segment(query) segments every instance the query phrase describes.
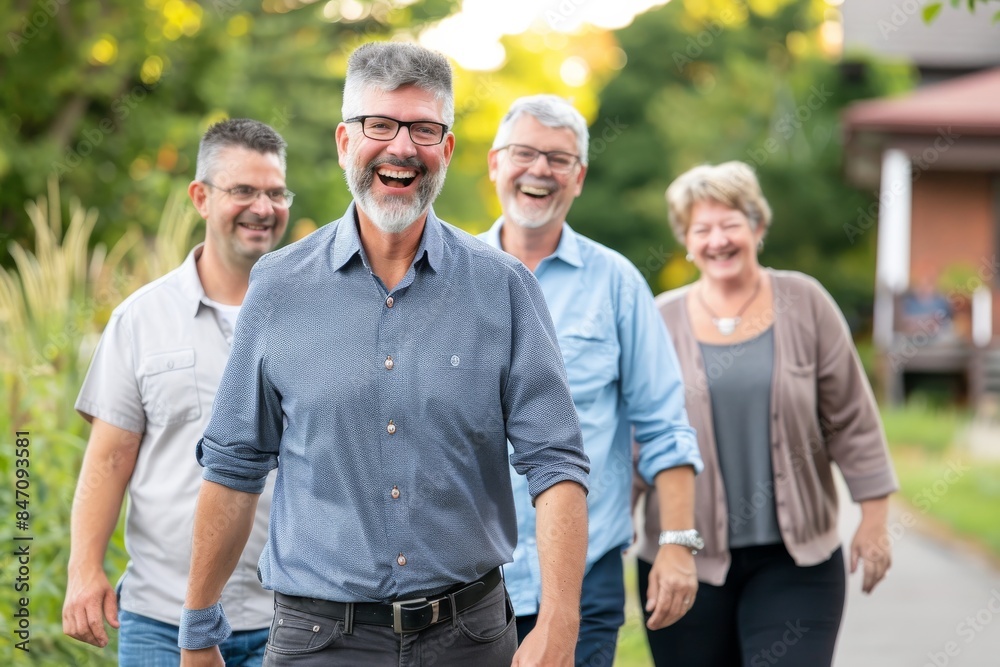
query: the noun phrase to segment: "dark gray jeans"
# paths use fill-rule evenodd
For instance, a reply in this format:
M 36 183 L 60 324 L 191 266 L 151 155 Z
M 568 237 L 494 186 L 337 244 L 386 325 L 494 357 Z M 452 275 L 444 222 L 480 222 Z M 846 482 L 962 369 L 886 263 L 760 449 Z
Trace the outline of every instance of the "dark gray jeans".
M 416 633 L 401 635 L 394 633 L 393 628 L 355 623 L 350 634 L 345 633 L 344 622 L 290 608 L 277 603 L 264 660 L 264 667 L 282 667 L 286 665 L 297 667 L 339 666 L 392 667 L 441 667 L 474 665 L 478 667 L 509 667 L 517 647 L 514 613 L 502 582 L 481 601 L 453 618 Z

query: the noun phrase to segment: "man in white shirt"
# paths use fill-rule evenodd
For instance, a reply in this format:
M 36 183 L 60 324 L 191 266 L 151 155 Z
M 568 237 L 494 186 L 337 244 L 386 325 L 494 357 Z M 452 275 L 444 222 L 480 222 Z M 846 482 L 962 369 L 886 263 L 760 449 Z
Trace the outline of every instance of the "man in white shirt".
M 247 291 L 251 267 L 278 244 L 287 226 L 293 194 L 285 186 L 285 142 L 271 127 L 253 120 L 233 119 L 212 125 L 201 140 L 195 178 L 187 191 L 206 224 L 205 242 L 194 249 L 180 267 L 135 292 L 115 310 L 103 334 L 75 407 L 92 425 L 73 506 L 67 591 L 63 611 L 63 629 L 67 635 L 102 648 L 109 643 L 104 621 L 119 629 L 119 665 L 177 665 L 180 661 L 177 636 L 190 562 L 193 519 L 202 472 L 195 456 L 195 446 L 205 428 L 230 347 L 237 313 Z M 228 665 L 261 665 L 273 611 L 273 595 L 260 586 L 255 568 L 266 538 L 273 479 L 257 505 L 253 532 L 222 597 L 235 632 L 222 648 Z M 102 564 L 127 489 L 129 498 L 124 541 L 131 559 L 117 587 L 112 588 Z

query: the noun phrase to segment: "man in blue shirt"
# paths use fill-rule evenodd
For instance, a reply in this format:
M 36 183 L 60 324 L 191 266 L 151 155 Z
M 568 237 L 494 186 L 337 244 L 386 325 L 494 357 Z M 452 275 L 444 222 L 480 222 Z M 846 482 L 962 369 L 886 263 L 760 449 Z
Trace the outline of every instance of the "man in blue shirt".
M 488 158 L 490 178 L 495 182 L 503 214 L 483 239 L 520 259 L 537 277 L 554 321 L 591 466 L 587 571 L 583 585 L 581 626 L 576 652 L 576 665 L 612 664 L 618 629 L 624 621 L 624 589 L 621 553 L 633 537 L 629 513 L 632 466 L 632 436 L 639 445 L 639 472 L 661 492 L 664 529 L 693 530 L 694 473 L 702 467 L 697 445 L 684 408 L 684 392 L 677 359 L 649 290 L 639 272 L 623 256 L 574 232 L 564 220 L 573 200 L 580 194 L 587 169 L 588 132 L 585 120 L 566 100 L 549 94 L 517 99 L 502 121 Z M 536 625 L 542 597 L 535 512 L 523 480 L 512 475 L 520 531 L 513 564 L 504 569 L 518 621 L 518 635 L 523 638 Z M 679 619 L 691 605 L 698 584 L 691 549 L 682 545 L 698 535 L 668 535 L 656 561 L 650 587 L 650 627 L 663 627 Z
M 228 633 L 218 594 L 246 533 L 248 518 L 268 471 L 277 467 L 270 533 L 258 569 L 264 587 L 275 591 L 276 608 L 264 665 L 414 665 L 418 664 L 569 665 L 579 625 L 579 597 L 585 558 L 587 461 L 554 330 L 536 279 L 521 263 L 439 220 L 430 207 L 442 186 L 456 138 L 448 130 L 454 119 L 450 65 L 442 56 L 412 44 L 364 44 L 350 56 L 336 143 L 353 200 L 344 217 L 297 243 L 263 257 L 253 274 L 211 419 L 197 452 L 205 470 L 195 522 L 191 575 L 179 641 L 186 665 L 222 664 L 215 644 Z M 536 507 L 543 593 L 537 630 L 518 648 L 513 616 L 498 568 L 510 560 L 518 535 L 509 472 L 510 464 L 523 474 Z

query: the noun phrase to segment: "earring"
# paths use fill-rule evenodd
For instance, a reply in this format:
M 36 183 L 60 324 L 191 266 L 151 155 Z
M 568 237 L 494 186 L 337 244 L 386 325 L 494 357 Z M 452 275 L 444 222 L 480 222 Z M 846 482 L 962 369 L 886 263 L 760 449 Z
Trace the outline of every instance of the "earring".
M 689 251 L 685 256 L 686 261 L 691 262 L 693 262 L 693 256 Z
M 757 243 L 757 248 L 758 252 L 762 251 L 764 248 L 764 240 L 762 239 Z

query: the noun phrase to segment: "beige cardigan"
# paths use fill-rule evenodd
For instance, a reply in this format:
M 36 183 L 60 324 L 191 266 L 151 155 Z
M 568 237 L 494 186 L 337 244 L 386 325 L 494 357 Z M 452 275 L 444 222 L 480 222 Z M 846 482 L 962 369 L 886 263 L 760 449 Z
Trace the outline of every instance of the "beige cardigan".
M 766 269 L 772 280 L 774 300 L 774 362 L 771 393 L 771 442 L 773 486 L 760 491 L 773 494 L 783 542 L 797 564 L 804 567 L 826 561 L 839 545 L 836 494 L 830 462 L 837 462 L 855 502 L 885 496 L 898 488 L 873 394 L 858 358 L 846 323 L 836 303 L 817 281 L 801 273 Z M 714 438 L 711 404 L 703 358 L 689 322 L 686 303 L 689 286 L 659 295 L 656 301 L 676 348 L 685 382 L 689 421 L 696 431 L 705 470 L 696 478 L 696 527 L 705 539 L 705 548 L 696 557 L 699 580 L 715 585 L 723 585 L 731 561 L 728 549 L 728 508 Z M 646 493 L 637 500 L 644 504 L 646 523 L 638 531 L 640 557 L 652 563 L 656 556 L 659 526 L 657 493 L 642 484 Z

